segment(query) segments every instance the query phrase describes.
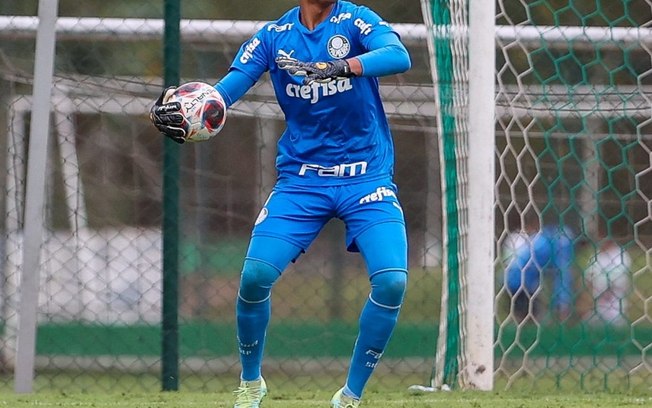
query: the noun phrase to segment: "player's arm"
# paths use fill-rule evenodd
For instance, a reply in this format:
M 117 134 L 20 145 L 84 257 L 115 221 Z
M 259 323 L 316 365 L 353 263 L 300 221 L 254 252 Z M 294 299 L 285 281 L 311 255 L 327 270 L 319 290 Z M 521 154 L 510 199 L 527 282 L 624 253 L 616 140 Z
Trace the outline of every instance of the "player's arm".
M 259 37 L 255 36 L 248 41 L 244 43 L 235 58 L 227 75 L 214 86 L 225 102 L 227 108 L 244 95 L 255 83 L 266 69 L 266 61 L 263 50 L 263 46 L 257 46 L 254 52 L 250 44 L 255 43 L 260 45 Z M 163 91 L 150 110 L 150 118 L 153 123 L 162 134 L 181 144 L 186 141 L 186 133 L 181 125 L 184 119 L 180 111 L 182 106 L 177 102 L 168 103 L 167 99 L 174 91 L 176 87 L 168 87 Z M 248 52 L 246 60 L 243 56 Z
M 394 32 L 387 32 L 376 36 L 368 43 L 369 51 L 348 60 L 349 64 L 358 76 L 365 76 L 380 77 L 405 72 L 411 68 L 411 60 L 408 51 Z
M 236 101 L 242 97 L 255 83 L 255 80 L 254 80 L 243 72 L 238 70 L 232 70 L 225 76 L 214 86 L 223 98 L 227 107 L 231 106 Z
M 360 55 L 344 60 L 335 60 L 324 62 L 305 62 L 286 57 L 279 57 L 275 60 L 278 66 L 293 75 L 305 77 L 302 83 L 307 84 L 314 82 L 328 82 L 336 79 L 357 76 L 370 76 L 377 77 L 395 74 L 407 71 L 411 66 L 409 53 L 396 34 L 392 32 L 388 32 L 376 36 L 369 43 L 369 51 Z

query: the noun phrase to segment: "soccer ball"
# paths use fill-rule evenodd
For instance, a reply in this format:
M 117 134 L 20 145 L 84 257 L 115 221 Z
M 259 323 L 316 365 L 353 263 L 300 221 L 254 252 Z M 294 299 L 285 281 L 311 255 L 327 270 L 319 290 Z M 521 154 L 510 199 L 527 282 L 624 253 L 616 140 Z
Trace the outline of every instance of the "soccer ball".
M 189 82 L 179 86 L 167 99 L 164 103 L 179 102 L 181 106 L 181 112 L 185 119 L 182 125 L 186 132 L 186 141 L 193 142 L 199 142 L 209 140 L 218 134 L 222 129 L 226 120 L 226 105 L 222 97 L 214 87 L 206 83 L 200 82 Z

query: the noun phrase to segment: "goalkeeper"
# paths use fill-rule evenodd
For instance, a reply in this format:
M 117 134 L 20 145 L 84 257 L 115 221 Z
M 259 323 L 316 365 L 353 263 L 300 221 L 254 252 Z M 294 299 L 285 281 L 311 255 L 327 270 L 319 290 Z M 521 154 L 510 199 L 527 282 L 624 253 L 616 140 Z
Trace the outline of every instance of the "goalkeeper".
M 242 270 L 236 309 L 238 343 L 242 368 L 239 388 L 236 392 L 235 408 L 258 408 L 267 390 L 261 371 L 266 332 L 270 317 L 270 290 L 288 265 L 306 251 L 326 223 L 332 218 L 342 219 L 346 226 L 346 246 L 351 251 L 360 252 L 365 261 L 370 284 L 370 292 L 359 319 L 359 332 L 355 343 L 345 384 L 332 398 L 331 407 L 358 407 L 366 385 L 385 349 L 397 321 L 407 283 L 407 239 L 403 213 L 393 181 L 394 149 L 389 127 L 380 97 L 378 77 L 404 72 L 411 67 L 409 54 L 395 31 L 372 10 L 346 1 L 328 0 L 299 0 L 299 6 L 290 10 L 278 20 L 267 24 L 240 48 L 226 76 L 214 86 L 229 106 L 245 94 L 265 72 L 269 72 L 278 102 L 285 115 L 287 126 L 279 141 L 276 165 L 279 179 L 256 220 Z M 163 95 L 151 110 L 152 121 L 164 134 L 182 144 L 185 136 L 177 108 L 163 103 Z

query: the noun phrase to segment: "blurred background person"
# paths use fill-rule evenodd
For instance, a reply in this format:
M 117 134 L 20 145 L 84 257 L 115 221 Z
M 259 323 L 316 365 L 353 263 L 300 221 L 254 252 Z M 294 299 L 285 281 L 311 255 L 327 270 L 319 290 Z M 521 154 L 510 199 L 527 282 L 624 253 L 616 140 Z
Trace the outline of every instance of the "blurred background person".
M 509 228 L 509 232 L 505 238 L 501 246 L 501 256 L 500 258 L 504 266 L 508 265 L 514 257 L 517 252 L 520 248 L 528 243 L 528 235 L 527 231 L 523 229 L 521 222 L 520 217 L 510 217 Z
M 575 255 L 572 234 L 568 228 L 561 226 L 549 226 L 539 229 L 539 222 L 538 218 L 527 223 L 525 230 L 527 234 L 526 242 L 517 248 L 505 271 L 505 287 L 511 297 L 510 312 L 518 323 L 528 318 L 539 320 L 541 316 L 541 283 L 545 275 L 550 275 L 553 282 L 550 304 L 555 315 L 562 321 L 568 318 L 571 309 L 572 295 L 572 265 Z
M 627 296 L 631 287 L 630 271 L 632 262 L 630 254 L 615 241 L 609 238 L 605 238 L 588 265 L 586 272 L 586 276 L 591 289 L 593 300 L 593 310 L 589 317 L 589 322 L 621 325 L 627 323 Z

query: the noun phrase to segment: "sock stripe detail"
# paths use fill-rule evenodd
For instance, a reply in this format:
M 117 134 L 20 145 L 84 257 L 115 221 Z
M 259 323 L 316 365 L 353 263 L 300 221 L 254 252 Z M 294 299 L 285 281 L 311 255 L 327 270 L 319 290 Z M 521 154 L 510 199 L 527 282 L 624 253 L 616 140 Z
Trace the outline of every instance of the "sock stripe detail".
M 271 298 L 271 292 L 268 296 L 261 300 L 257 301 L 250 301 L 243 298 L 240 294 L 240 292 L 238 292 L 238 298 L 244 302 L 250 304 L 257 304 L 265 302 L 269 299 Z
M 382 304 L 374 300 L 371 296 L 371 293 L 368 298 L 374 304 L 382 308 L 388 309 L 391 310 L 396 310 L 401 308 L 401 305 L 395 306 L 391 306 Z

